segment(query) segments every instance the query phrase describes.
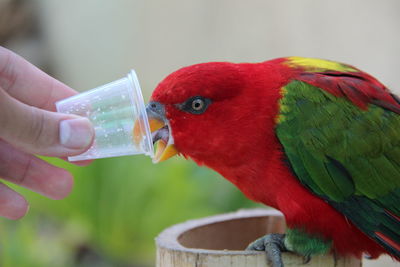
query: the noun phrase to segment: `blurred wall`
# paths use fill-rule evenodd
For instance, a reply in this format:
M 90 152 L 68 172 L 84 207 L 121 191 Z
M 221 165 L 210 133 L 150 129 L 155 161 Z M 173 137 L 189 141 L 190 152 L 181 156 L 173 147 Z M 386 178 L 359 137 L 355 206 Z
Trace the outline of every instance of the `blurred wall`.
M 277 57 L 294 55 L 325 58 L 350 63 L 371 73 L 394 90 L 400 90 L 400 59 L 400 38 L 398 33 L 400 24 L 400 1 L 396 0 L 377 1 L 373 0 L 342 0 L 330 1 L 308 0 L 283 0 L 279 1 L 253 0 L 248 1 L 236 0 L 187 0 L 183 1 L 175 0 L 164 1 L 160 0 L 125 1 L 73 0 L 66 1 L 56 0 L 38 0 L 48 52 L 54 60 L 53 65 L 59 78 L 73 87 L 83 91 L 122 76 L 131 68 L 136 69 L 144 89 L 148 94 L 164 76 L 176 69 L 186 65 L 208 61 L 262 61 Z

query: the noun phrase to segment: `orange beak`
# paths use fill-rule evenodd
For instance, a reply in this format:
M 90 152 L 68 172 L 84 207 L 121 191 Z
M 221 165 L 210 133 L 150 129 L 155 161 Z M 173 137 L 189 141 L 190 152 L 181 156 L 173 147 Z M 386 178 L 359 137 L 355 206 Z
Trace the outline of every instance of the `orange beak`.
M 154 146 L 154 152 L 153 163 L 157 163 L 168 159 L 179 153 L 174 144 L 174 140 L 171 134 L 171 130 L 167 119 L 163 115 L 151 110 L 151 105 L 149 104 L 146 109 L 148 117 L 149 124 L 152 135 Z M 138 118 L 135 122 L 133 130 L 133 135 L 134 143 L 139 146 L 143 139 L 142 131 L 143 118 Z

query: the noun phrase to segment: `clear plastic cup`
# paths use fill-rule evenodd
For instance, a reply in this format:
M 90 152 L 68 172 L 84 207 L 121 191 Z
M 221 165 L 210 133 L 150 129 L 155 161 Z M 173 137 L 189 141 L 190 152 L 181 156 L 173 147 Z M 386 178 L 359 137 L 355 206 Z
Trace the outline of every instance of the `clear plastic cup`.
M 145 154 L 153 158 L 154 154 L 151 134 L 146 112 L 143 98 L 138 80 L 135 72 L 132 69 L 126 77 L 60 101 L 56 103 L 57 111 L 61 113 L 74 114 L 88 118 L 94 126 L 95 134 L 93 145 L 85 153 L 67 158 L 71 161 L 75 161 L 138 154 Z M 135 143 L 135 138 L 142 141 Z M 137 135 L 142 135 L 139 139 Z M 135 128 L 135 137 L 134 134 L 134 126 Z

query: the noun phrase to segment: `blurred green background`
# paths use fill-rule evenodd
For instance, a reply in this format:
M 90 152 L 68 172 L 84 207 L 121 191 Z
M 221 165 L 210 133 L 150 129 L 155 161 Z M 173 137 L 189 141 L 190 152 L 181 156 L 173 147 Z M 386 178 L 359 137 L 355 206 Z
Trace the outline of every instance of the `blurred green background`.
M 87 167 L 77 167 L 52 158 L 51 162 L 72 171 L 76 179 L 72 194 L 64 200 L 52 201 L 35 193 L 13 187 L 26 196 L 31 205 L 29 213 L 22 219 L 16 222 L 2 219 L 0 223 L 0 239 L 1 249 L 0 266 L 153 266 L 155 258 L 154 237 L 166 227 L 186 220 L 256 205 L 245 199 L 233 186 L 211 171 L 180 159 L 174 159 L 154 166 L 149 158 L 142 156 L 97 160 Z
M 323 1 L 317 0 L 252 0 L 248 1 L 236 0 L 168 0 L 108 0 L 0 0 L 0 44 L 20 54 L 48 73 L 80 92 L 123 77 L 132 67 L 137 71 L 146 100 L 158 82 L 171 72 L 185 65 L 209 61 L 255 62 L 283 56 L 305 56 L 332 59 L 352 64 L 374 75 L 389 87 L 398 92 L 400 81 L 400 34 L 400 0 L 352 0 Z M 29 213 L 19 221 L 0 220 L 0 266 L 153 266 L 155 258 L 154 237 L 167 226 L 187 220 L 257 205 L 245 199 L 236 188 L 212 171 L 180 158 L 154 165 L 144 156 L 125 157 L 97 160 L 87 167 L 78 167 L 56 159 L 47 160 L 72 172 L 75 178 L 75 186 L 70 196 L 63 200 L 50 200 L 21 188 L 13 187 L 25 196 L 31 204 Z M 391 260 L 367 261 L 363 266 L 389 266 Z

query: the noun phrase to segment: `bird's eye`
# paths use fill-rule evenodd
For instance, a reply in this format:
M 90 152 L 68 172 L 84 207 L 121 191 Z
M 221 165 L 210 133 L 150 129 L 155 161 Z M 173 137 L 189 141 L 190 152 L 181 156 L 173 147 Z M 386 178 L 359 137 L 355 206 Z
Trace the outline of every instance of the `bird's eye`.
M 201 96 L 196 96 L 190 98 L 183 103 L 177 105 L 179 109 L 184 110 L 182 111 L 188 112 L 194 114 L 201 114 L 205 112 L 211 102 L 211 100 L 207 98 L 205 98 Z
M 205 104 L 205 103 L 203 99 L 196 99 L 192 101 L 192 109 L 198 111 L 202 110 Z

